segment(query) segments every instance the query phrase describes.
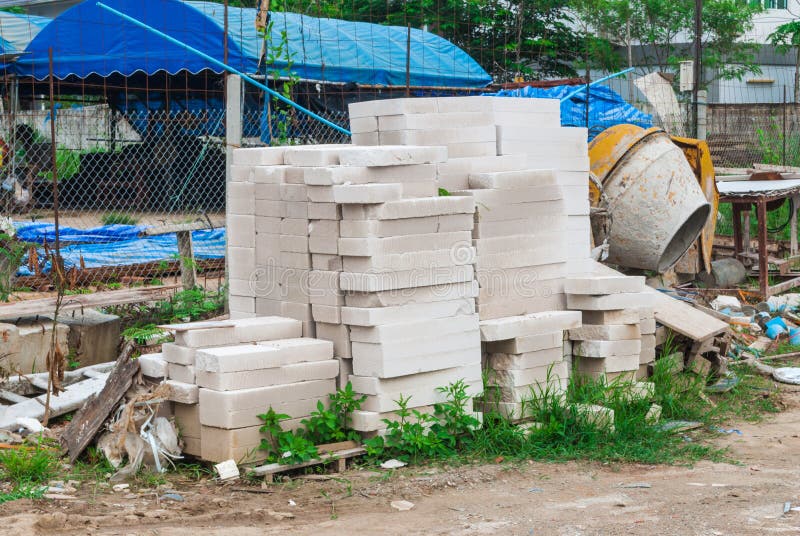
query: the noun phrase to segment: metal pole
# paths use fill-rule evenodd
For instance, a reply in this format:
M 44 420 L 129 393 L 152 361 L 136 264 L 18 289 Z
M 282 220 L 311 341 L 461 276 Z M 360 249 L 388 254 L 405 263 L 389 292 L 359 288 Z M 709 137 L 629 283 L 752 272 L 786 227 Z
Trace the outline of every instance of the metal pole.
M 60 273 L 60 269 L 55 266 L 56 263 L 60 265 L 59 210 L 59 198 L 57 164 L 56 135 L 56 111 L 54 99 L 53 50 L 51 46 L 48 51 L 49 57 L 49 86 L 50 108 L 51 151 L 52 183 L 54 220 L 55 236 L 54 240 L 55 244 L 55 259 L 51 268 L 56 274 Z
M 346 135 L 351 136 L 350 131 L 322 117 L 310 110 L 285 97 L 281 94 L 238 70 L 158 30 L 100 2 L 96 2 L 97 6 L 111 13 L 176 45 L 231 73 L 239 75 L 242 79 L 266 92 L 275 98 L 289 105 L 322 123 Z
M 409 23 L 407 26 L 407 46 L 406 53 L 407 51 L 406 60 L 406 85 L 405 96 L 410 98 L 410 67 L 411 45 L 411 27 Z
M 783 95 L 782 118 L 782 165 L 786 167 L 786 155 L 787 143 L 786 139 L 787 135 L 787 97 L 786 84 L 783 87 Z
M 627 50 L 628 68 L 633 70 L 632 53 L 632 47 L 630 35 L 630 21 L 629 17 L 626 21 L 626 34 Z M 631 75 L 628 80 L 629 104 L 633 104 L 634 96 L 634 87 L 633 78 Z
M 224 0 L 224 25 L 223 48 L 223 62 L 227 64 L 228 62 L 228 40 L 229 28 L 228 7 L 229 5 L 228 0 Z
M 702 58 L 702 0 L 695 0 L 695 12 L 694 16 L 695 30 L 694 55 L 694 62 L 693 69 L 694 81 L 692 95 L 692 109 L 693 131 L 695 138 L 698 133 L 698 92 L 700 88 L 701 80 L 702 66 L 701 62 Z

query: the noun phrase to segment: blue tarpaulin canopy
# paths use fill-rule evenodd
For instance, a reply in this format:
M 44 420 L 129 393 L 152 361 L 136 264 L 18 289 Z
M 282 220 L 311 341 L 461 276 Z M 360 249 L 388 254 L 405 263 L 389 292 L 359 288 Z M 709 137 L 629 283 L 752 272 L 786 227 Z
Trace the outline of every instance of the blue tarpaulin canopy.
M 14 65 L 17 74 L 42 80 L 48 77 L 48 50 L 52 47 L 54 55 L 54 76 L 58 78 L 122 75 L 189 72 L 196 73 L 206 70 L 222 72 L 218 67 L 191 53 L 121 19 L 97 6 L 95 0 L 87 0 L 63 13 L 44 28 L 28 46 L 25 55 Z M 300 79 L 363 84 L 406 85 L 407 28 L 311 17 L 292 13 L 271 13 L 272 24 L 268 45 L 272 51 L 282 50 L 277 61 L 265 68 L 269 71 L 286 69 L 287 47 L 293 71 Z M 106 4 L 219 60 L 223 60 L 224 6 L 218 3 L 171 0 L 105 0 Z M 466 53 L 445 39 L 425 31 L 411 29 L 410 85 L 418 86 L 484 87 L 491 82 L 491 77 Z M 228 7 L 228 65 L 246 73 L 264 72 L 264 64 L 260 63 L 264 41 L 255 30 L 256 9 Z

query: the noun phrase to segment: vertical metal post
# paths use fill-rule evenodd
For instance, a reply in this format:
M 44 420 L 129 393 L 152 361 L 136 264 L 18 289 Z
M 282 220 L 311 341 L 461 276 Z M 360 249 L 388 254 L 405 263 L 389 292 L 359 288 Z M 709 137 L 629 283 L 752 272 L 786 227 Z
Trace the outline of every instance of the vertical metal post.
M 228 39 L 229 27 L 228 8 L 229 4 L 228 0 L 224 0 L 224 25 L 223 48 L 223 62 L 227 64 L 228 62 Z
M 405 96 L 410 98 L 410 67 L 411 45 L 411 27 L 409 23 L 407 26 L 406 61 L 406 85 Z
M 695 0 L 695 12 L 694 17 L 695 29 L 694 56 L 694 63 L 693 67 L 694 73 L 694 80 L 692 96 L 692 105 L 693 131 L 695 137 L 698 137 L 698 93 L 700 89 L 701 82 L 702 66 L 701 62 L 702 58 L 702 0 Z
M 54 240 L 55 246 L 55 260 L 54 265 L 51 270 L 56 274 L 60 273 L 60 268 L 56 268 L 55 263 L 61 264 L 60 250 L 59 223 L 59 200 L 58 177 L 57 160 L 56 137 L 56 111 L 54 97 L 53 53 L 52 47 L 50 47 L 48 52 L 49 56 L 49 87 L 50 109 L 51 150 L 52 182 L 54 220 L 55 236 Z
M 700 140 L 707 140 L 707 90 L 700 90 L 698 93 L 698 112 L 697 133 L 696 137 Z
M 629 17 L 626 21 L 626 31 L 627 53 L 628 67 L 629 69 L 633 67 L 632 56 L 632 47 L 630 33 L 630 20 Z M 634 98 L 634 85 L 633 76 L 629 74 L 628 78 L 628 82 L 629 104 L 633 104 Z
M 786 160 L 787 153 L 787 140 L 786 142 L 787 134 L 787 89 L 785 84 L 783 87 L 783 94 L 782 117 L 782 165 L 786 167 L 787 159 Z

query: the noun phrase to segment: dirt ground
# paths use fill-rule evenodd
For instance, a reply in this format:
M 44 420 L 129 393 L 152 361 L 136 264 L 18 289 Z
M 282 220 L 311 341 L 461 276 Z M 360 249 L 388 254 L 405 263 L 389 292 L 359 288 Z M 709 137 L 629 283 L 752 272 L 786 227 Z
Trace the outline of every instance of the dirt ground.
M 500 463 L 483 465 L 407 467 L 392 473 L 354 469 L 328 480 L 296 479 L 266 488 L 240 483 L 221 486 L 212 482 L 174 479 L 165 487 L 135 489 L 116 493 L 86 481 L 79 488 L 77 501 L 16 501 L 2 505 L 1 535 L 75 534 L 196 536 L 211 535 L 313 534 L 319 536 L 340 534 L 555 535 L 634 535 L 638 534 L 727 535 L 799 534 L 800 526 L 800 494 L 800 389 L 783 389 L 784 411 L 756 424 L 732 424 L 740 433 L 721 434 L 715 443 L 728 448 L 732 463 L 701 462 L 691 467 L 585 463 Z M 411 501 L 415 506 L 410 511 L 398 511 L 390 505 L 395 500 Z M 179 502 L 163 496 L 173 490 L 179 494 Z

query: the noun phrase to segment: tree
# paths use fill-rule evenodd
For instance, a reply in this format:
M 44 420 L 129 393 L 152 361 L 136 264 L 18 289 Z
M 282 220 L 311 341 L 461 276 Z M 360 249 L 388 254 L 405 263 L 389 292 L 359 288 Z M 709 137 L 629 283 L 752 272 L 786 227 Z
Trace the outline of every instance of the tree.
M 794 96 L 794 103 L 800 102 L 800 21 L 796 20 L 778 26 L 776 29 L 768 38 L 771 44 L 775 46 L 777 53 L 786 54 L 793 46 L 795 50 Z
M 638 63 L 646 70 L 674 71 L 681 60 L 692 59 L 691 43 L 694 39 L 694 0 L 640 0 L 635 2 L 627 0 L 571 0 L 570 6 L 579 18 L 594 27 L 596 31 L 618 45 L 637 47 Z M 760 2 L 741 2 L 737 0 L 704 0 L 702 13 L 703 47 L 702 61 L 705 68 L 716 73 L 710 80 L 700 80 L 706 84 L 715 79 L 739 79 L 746 74 L 761 71 L 755 61 L 756 44 L 747 41 L 742 38 L 752 27 L 753 16 L 762 10 Z

